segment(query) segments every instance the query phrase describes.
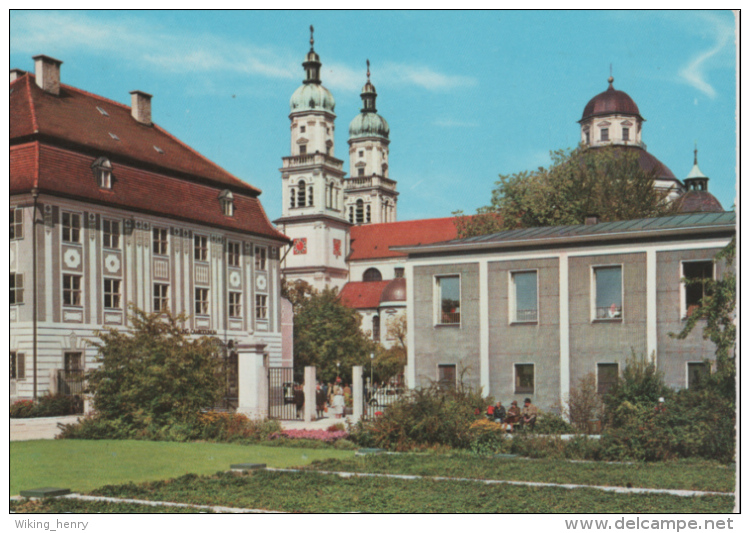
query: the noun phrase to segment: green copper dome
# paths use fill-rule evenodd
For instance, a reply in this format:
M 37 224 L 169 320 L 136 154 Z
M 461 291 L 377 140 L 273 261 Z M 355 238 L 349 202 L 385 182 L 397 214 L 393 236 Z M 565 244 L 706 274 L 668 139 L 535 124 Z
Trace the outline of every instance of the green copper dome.
M 369 137 L 380 137 L 385 139 L 389 138 L 390 129 L 386 120 L 378 114 L 369 112 L 362 112 L 353 119 L 349 127 L 349 135 L 350 139 Z
M 299 87 L 293 94 L 290 100 L 290 112 L 315 111 L 326 111 L 334 114 L 335 106 L 335 101 L 330 91 L 318 83 L 306 83 Z

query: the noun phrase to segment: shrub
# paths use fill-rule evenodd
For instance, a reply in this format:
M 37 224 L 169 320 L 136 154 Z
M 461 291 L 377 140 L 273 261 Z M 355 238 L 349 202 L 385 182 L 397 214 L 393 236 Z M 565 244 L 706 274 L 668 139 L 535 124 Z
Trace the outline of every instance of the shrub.
M 135 437 L 135 431 L 127 424 L 120 420 L 105 420 L 88 416 L 79 419 L 78 423 L 72 424 L 66 424 L 62 426 L 62 431 L 55 437 L 58 439 L 89 439 L 93 440 L 110 439 L 125 439 Z
M 609 392 L 604 397 L 604 401 L 608 422 L 615 427 L 620 427 L 627 423 L 629 415 L 618 410 L 627 402 L 637 409 L 638 407 L 652 409 L 657 403 L 659 397 L 670 397 L 672 391 L 664 384 L 662 374 L 657 370 L 654 363 L 643 354 L 639 356 L 633 352 L 629 358 L 623 373 Z M 629 407 L 628 412 L 633 412 Z M 623 419 L 621 415 L 627 415 Z
M 597 419 L 602 420 L 604 413 L 604 403 L 597 389 L 596 377 L 593 373 L 589 373 L 581 378 L 576 386 L 569 393 L 567 409 L 571 422 L 579 431 L 586 431 L 588 422 L 593 419 Z
M 325 430 L 331 432 L 342 431 L 346 431 L 346 425 L 343 423 L 336 423 L 331 425 Z
M 506 441 L 506 432 L 502 425 L 486 419 L 481 419 L 473 422 L 469 428 L 472 435 L 472 438 L 469 447 L 473 453 L 481 455 L 487 455 L 501 452 Z
M 303 430 L 285 430 L 280 433 L 280 436 L 290 439 L 300 439 L 315 440 L 330 443 L 337 441 L 335 440 L 345 439 L 349 434 L 345 431 L 312 430 Z
M 83 409 L 83 400 L 79 397 L 57 394 L 53 395 L 47 395 L 39 397 L 36 402 L 32 400 L 22 400 L 14 402 L 10 407 L 10 418 L 26 418 L 49 417 L 72 415 L 81 413 Z
M 562 434 L 568 434 L 575 433 L 576 429 L 559 415 L 549 412 L 543 412 L 540 410 L 537 421 L 534 427 L 534 433 L 547 435 Z

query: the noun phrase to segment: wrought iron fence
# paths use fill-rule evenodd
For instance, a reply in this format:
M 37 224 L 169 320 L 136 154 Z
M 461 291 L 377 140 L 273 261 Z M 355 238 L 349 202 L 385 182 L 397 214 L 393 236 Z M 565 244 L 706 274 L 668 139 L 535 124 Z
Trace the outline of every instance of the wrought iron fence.
M 371 418 L 382 412 L 389 406 L 404 396 L 406 389 L 403 380 L 392 381 L 387 384 L 382 386 L 372 385 L 368 386 L 368 379 L 364 379 L 364 393 L 363 398 L 364 402 L 363 411 L 364 418 Z
M 294 382 L 293 368 L 289 367 L 271 367 L 268 372 L 269 418 L 284 420 L 294 420 L 303 416 L 302 407 L 304 403 L 304 393 L 300 385 Z

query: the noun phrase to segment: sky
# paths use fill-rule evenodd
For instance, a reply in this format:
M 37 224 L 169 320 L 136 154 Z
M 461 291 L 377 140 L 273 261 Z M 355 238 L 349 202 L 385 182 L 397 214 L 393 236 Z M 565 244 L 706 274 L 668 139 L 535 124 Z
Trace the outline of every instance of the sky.
M 366 80 L 366 59 L 371 60 L 371 79 L 378 92 L 377 111 L 390 123 L 390 177 L 399 183 L 398 220 L 444 217 L 459 209 L 469 214 L 489 202 L 499 176 L 549 165 L 549 151 L 576 146 L 580 135 L 578 121 L 588 100 L 606 89 L 611 65 L 615 88 L 630 94 L 644 118 L 643 142 L 681 180 L 691 171 L 695 142 L 702 171 L 710 177 L 709 189 L 728 210 L 736 203 L 737 158 L 735 14 L 728 11 L 64 11 L 10 11 L 10 67 L 33 71 L 32 55 L 45 54 L 62 60 L 61 82 L 130 105 L 130 90 L 141 90 L 153 94 L 153 121 L 234 175 L 262 190 L 261 200 L 270 219 L 281 217 L 281 158 L 290 155 L 289 99 L 305 75 L 301 64 L 309 47 L 309 25 L 315 26 L 315 49 L 322 61 L 321 79 L 336 99 L 335 155 L 348 167 L 348 125 L 362 107 L 359 94 Z

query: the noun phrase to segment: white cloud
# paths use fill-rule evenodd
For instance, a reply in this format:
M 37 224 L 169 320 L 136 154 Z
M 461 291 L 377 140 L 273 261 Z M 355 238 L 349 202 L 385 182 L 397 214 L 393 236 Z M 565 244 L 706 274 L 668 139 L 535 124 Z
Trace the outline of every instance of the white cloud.
M 701 51 L 697 54 L 679 71 L 679 75 L 682 80 L 699 90 L 711 98 L 716 98 L 716 92 L 713 86 L 709 83 L 707 73 L 713 66 L 711 59 L 721 52 L 727 45 L 731 43 L 734 36 L 734 26 L 729 25 L 724 21 L 705 13 L 703 18 L 708 28 L 712 31 L 714 39 L 714 44 L 709 49 Z
M 415 65 L 390 62 L 383 66 L 382 79 L 389 84 L 406 84 L 415 85 L 424 89 L 431 90 L 443 90 L 473 86 L 477 84 L 477 80 L 472 77 L 457 75 L 448 75 L 437 72 L 426 66 Z

